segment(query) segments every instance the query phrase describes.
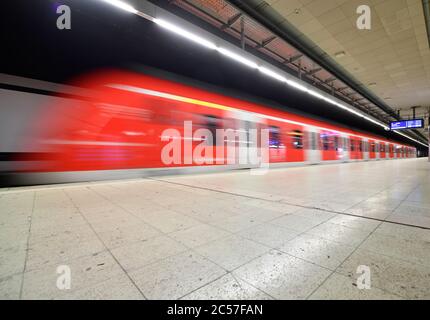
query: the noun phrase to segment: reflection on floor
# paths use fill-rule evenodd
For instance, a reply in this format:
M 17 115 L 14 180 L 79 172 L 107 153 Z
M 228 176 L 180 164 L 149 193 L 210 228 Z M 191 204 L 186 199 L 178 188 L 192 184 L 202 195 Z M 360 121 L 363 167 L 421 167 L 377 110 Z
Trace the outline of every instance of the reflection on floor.
M 425 158 L 279 169 L 270 170 L 266 175 L 257 176 L 245 171 L 201 175 L 175 176 L 125 181 L 88 183 L 0 190 L 0 298 L 5 299 L 351 299 L 430 299 L 430 165 Z M 68 272 L 70 271 L 70 289 L 66 289 Z

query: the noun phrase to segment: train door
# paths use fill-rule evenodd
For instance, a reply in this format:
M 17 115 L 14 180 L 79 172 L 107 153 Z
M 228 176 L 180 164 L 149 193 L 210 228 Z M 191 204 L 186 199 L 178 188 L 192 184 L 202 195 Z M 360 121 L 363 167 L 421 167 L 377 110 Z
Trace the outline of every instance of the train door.
M 381 159 L 385 159 L 386 157 L 386 150 L 387 146 L 385 142 L 380 142 L 379 158 Z
M 396 159 L 400 158 L 400 147 L 399 145 L 395 145 L 394 148 L 394 158 Z
M 330 161 L 337 160 L 337 152 L 335 148 L 335 136 L 336 135 L 331 132 L 327 131 L 322 131 L 320 134 L 320 138 L 322 149 L 321 148 L 322 157 L 322 161 Z
M 351 137 L 351 144 L 350 148 L 351 152 L 351 159 L 354 160 L 359 160 L 363 159 L 363 144 L 361 139 L 357 138 Z
M 357 158 L 356 145 L 356 141 L 352 136 L 351 138 L 350 136 L 349 141 L 350 160 L 356 160 Z
M 376 142 L 375 143 L 375 159 L 379 160 L 380 158 L 380 143 Z
M 257 130 L 256 122 L 247 120 L 239 120 L 240 125 L 239 126 L 239 130 L 243 130 L 244 134 L 238 139 L 239 159 L 238 163 L 240 168 L 250 168 L 257 167 L 257 164 L 254 164 L 250 157 L 250 148 L 252 144 L 257 143 L 251 137 L 251 130 Z M 254 146 L 257 148 L 259 146 Z
M 364 159 L 365 149 L 366 151 L 367 142 L 366 142 L 362 139 L 358 139 L 359 150 L 358 157 L 359 160 L 363 160 Z
M 310 164 L 316 164 L 320 162 L 321 160 L 321 154 L 319 146 L 319 133 L 317 129 L 313 127 L 308 127 L 307 135 L 306 152 L 306 158 L 305 160 Z
M 302 162 L 305 160 L 304 149 L 304 132 L 303 127 L 291 126 L 286 126 L 287 132 L 285 136 L 286 139 L 285 144 L 287 148 L 287 154 L 286 154 L 288 162 Z
M 269 129 L 264 120 L 249 113 L 241 112 L 229 112 L 225 114 L 227 118 L 234 119 L 234 128 L 226 128 L 229 129 L 234 129 L 236 134 L 234 138 L 235 140 L 233 143 L 235 148 L 234 157 L 235 157 L 234 162 L 238 168 L 255 168 L 260 165 L 255 157 L 261 155 L 261 152 L 264 152 L 261 147 L 261 129 Z M 224 144 L 228 145 L 227 140 Z M 270 144 L 269 140 L 266 144 Z
M 343 145 L 344 141 L 341 135 L 339 134 L 335 134 L 334 137 L 334 146 L 336 153 L 336 160 L 343 160 L 344 154 L 344 149 Z
M 365 160 L 369 160 L 369 143 L 368 139 L 363 139 L 361 140 L 362 150 L 362 158 Z
M 345 162 L 349 161 L 350 157 L 350 153 L 349 151 L 350 149 L 348 136 L 344 134 L 342 134 L 340 138 L 341 140 L 342 138 L 342 146 L 341 150 L 339 149 L 341 155 L 340 158 L 343 162 Z
M 269 127 L 269 158 L 271 163 L 286 162 L 287 160 L 286 155 L 288 151 L 287 150 L 285 139 L 283 132 L 283 128 L 277 125 L 272 125 L 272 123 Z
M 394 157 L 394 148 L 393 144 L 390 143 L 388 146 L 389 151 L 388 154 L 390 159 L 393 159 Z
M 376 158 L 376 142 L 374 140 L 370 140 L 368 141 L 369 143 L 369 159 L 373 160 L 374 159 Z

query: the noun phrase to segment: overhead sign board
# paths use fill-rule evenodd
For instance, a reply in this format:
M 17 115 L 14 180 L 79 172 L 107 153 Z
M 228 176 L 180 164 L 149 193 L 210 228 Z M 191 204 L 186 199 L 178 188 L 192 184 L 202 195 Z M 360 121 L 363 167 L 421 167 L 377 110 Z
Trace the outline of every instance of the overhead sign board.
M 390 129 L 393 130 L 410 129 L 423 128 L 424 126 L 424 119 L 414 119 L 410 120 L 406 120 L 393 122 L 390 123 Z

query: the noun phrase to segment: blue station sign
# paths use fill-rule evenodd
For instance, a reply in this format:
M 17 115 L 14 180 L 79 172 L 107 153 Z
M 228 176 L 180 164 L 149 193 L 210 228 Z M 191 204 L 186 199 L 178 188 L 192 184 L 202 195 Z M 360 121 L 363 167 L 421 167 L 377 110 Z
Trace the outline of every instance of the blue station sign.
M 390 123 L 390 129 L 393 130 L 410 129 L 423 128 L 424 126 L 424 119 L 414 119 L 410 120 L 406 120 L 393 122 Z

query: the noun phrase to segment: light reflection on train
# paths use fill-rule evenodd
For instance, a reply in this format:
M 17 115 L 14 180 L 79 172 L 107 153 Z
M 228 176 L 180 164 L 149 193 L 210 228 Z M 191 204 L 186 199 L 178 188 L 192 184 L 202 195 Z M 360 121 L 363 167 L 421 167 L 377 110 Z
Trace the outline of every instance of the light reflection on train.
M 314 164 L 322 162 L 338 162 L 415 157 L 416 151 L 414 147 L 372 136 L 279 110 L 151 76 L 120 71 L 111 71 L 89 76 L 74 84 L 94 92 L 91 98 L 83 100 L 65 98 L 61 104 L 56 101 L 35 121 L 31 130 L 38 141 L 33 143 L 38 152 L 26 156 L 26 165 L 20 167 L 19 172 L 51 172 L 179 167 L 210 166 L 222 166 L 227 164 L 228 150 L 225 139 L 217 138 L 216 129 L 228 129 L 245 134 L 235 141 L 235 147 L 251 145 L 249 134 L 252 130 L 268 130 L 269 161 L 272 165 L 293 163 Z M 163 148 L 172 141 L 173 137 L 161 139 L 173 130 L 180 133 L 181 147 L 181 161 L 168 164 L 162 158 Z M 201 144 L 208 146 L 200 155 L 204 161 L 196 161 L 193 151 Z M 212 132 L 212 137 L 195 135 L 200 128 Z M 183 128 L 185 122 L 192 122 L 192 133 Z

